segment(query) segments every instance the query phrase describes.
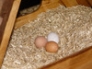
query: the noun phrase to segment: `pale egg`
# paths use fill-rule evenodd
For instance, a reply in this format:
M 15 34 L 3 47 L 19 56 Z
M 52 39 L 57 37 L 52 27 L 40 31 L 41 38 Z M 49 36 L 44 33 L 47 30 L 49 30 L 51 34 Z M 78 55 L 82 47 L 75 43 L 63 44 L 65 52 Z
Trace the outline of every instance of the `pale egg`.
M 47 41 L 47 39 L 43 36 L 37 36 L 34 42 L 36 47 L 39 48 L 44 47 L 46 45 Z
M 59 43 L 59 37 L 57 33 L 52 32 L 48 34 L 47 39 L 49 41 L 53 41 L 57 43 Z

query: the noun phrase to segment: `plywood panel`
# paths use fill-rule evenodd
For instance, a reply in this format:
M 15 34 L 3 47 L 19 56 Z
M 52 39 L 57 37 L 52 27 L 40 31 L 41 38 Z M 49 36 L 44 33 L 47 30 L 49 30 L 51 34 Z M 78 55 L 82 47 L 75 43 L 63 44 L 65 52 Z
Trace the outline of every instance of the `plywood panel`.
M 5 29 L 6 23 L 8 19 L 8 17 L 10 13 L 11 8 L 14 0 L 8 0 L 10 1 L 7 0 L 3 1 L 1 0 L 0 2 L 2 2 L 3 3 L 1 7 L 2 7 L 0 13 L 1 18 L 3 18 L 2 22 L 0 26 L 0 43 L 1 43 L 3 35 Z
M 78 5 L 77 1 L 75 0 L 62 0 L 60 1 L 64 3 L 63 4 L 67 7 L 75 6 Z
M 2 6 L 5 0 L 0 0 L 0 14 L 1 12 Z

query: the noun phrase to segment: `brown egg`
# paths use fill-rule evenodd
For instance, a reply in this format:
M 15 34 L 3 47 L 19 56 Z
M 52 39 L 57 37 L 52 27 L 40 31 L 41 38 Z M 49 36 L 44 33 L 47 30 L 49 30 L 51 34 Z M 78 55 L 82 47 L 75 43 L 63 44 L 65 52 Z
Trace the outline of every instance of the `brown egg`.
M 49 43 L 48 41 L 45 47 L 46 51 L 52 53 L 56 53 L 58 51 L 58 47 L 59 48 L 57 43 L 53 41 L 50 41 Z
M 45 46 L 47 42 L 47 39 L 43 36 L 38 36 L 37 38 L 36 36 L 35 42 L 34 42 L 36 46 L 36 47 L 40 48 Z

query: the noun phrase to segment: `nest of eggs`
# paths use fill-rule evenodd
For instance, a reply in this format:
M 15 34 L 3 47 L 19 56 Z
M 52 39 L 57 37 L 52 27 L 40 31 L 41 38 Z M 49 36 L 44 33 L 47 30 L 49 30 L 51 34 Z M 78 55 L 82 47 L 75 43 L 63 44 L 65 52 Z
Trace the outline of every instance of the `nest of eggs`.
M 41 67 L 51 63 L 55 61 L 59 60 L 69 55 L 89 46 L 92 46 L 92 9 L 88 7 L 82 6 L 79 5 L 74 7 L 68 8 L 65 7 L 61 5 L 56 8 L 48 10 L 47 11 L 40 14 L 39 15 L 35 20 L 31 21 L 28 23 L 24 25 L 18 29 L 14 30 L 13 35 L 12 35 L 10 43 L 5 57 L 3 65 L 1 69 L 37 69 Z M 35 46 L 34 42 L 36 37 L 39 36 L 45 36 L 46 39 L 49 32 L 54 32 L 58 34 L 60 42 L 59 40 L 59 44 L 58 42 L 59 49 L 57 53 L 50 53 L 45 50 L 44 47 L 40 49 Z

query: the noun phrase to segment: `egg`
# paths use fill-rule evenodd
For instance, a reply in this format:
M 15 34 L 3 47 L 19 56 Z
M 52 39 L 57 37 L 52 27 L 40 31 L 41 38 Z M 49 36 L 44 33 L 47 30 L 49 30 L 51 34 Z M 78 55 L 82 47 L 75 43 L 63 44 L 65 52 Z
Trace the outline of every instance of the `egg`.
M 49 43 L 48 41 L 45 47 L 46 51 L 52 53 L 56 53 L 57 52 L 59 48 L 57 43 L 53 41 L 50 41 Z
M 58 34 L 57 34 L 53 32 L 52 32 L 48 34 L 47 39 L 49 41 L 53 41 L 57 43 L 59 42 L 59 38 Z
M 34 42 L 36 47 L 39 48 L 44 47 L 46 45 L 47 41 L 47 39 L 43 36 L 38 36 L 36 37 Z

